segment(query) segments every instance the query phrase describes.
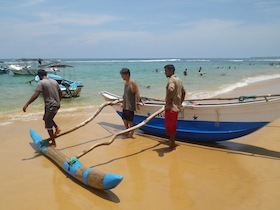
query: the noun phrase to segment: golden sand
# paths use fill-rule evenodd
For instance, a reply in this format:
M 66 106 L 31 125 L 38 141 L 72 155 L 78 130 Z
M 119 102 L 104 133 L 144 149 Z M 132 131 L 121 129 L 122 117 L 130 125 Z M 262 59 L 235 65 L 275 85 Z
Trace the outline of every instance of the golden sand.
M 0 156 L 2 169 L 0 175 L 1 186 L 0 191 L 0 209 L 49 209 L 148 209 L 219 209 L 255 209 L 268 210 L 279 209 L 280 203 L 280 118 L 252 134 L 230 141 L 207 145 L 178 142 L 179 147 L 174 151 L 170 151 L 164 139 L 138 133 L 134 139 L 127 139 L 117 138 L 111 145 L 99 147 L 84 156 L 79 160 L 85 165 L 105 172 L 121 174 L 124 178 L 120 185 L 109 191 L 101 191 L 89 189 L 76 182 L 38 151 L 31 142 L 29 128 L 36 130 L 43 138 L 47 138 L 47 133 L 43 126 L 43 120 L 20 121 L 1 126 L 0 131 L 1 138 Z M 109 141 L 112 135 L 124 128 L 121 120 L 110 106 L 95 119 L 85 127 L 57 139 L 57 147 L 60 151 L 69 156 L 74 156 L 98 142 L 103 141 Z M 63 132 L 86 120 L 98 107 L 94 108 L 80 111 L 76 117 L 72 118 L 63 113 L 59 112 L 56 119 Z M 253 87 L 245 87 L 247 91 L 238 93 L 249 93 Z M 279 80 L 274 82 L 274 86 L 279 87 Z M 277 93 L 278 89 L 273 93 Z

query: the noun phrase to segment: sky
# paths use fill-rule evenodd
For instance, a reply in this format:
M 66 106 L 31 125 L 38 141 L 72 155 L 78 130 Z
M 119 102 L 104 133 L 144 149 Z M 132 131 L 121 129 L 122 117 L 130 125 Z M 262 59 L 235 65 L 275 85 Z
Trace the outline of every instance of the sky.
M 0 59 L 11 58 L 138 58 L 239 58 L 273 56 L 280 56 L 280 0 L 274 0 L 101 0 L 1 0 L 0 13 L 0 26 L 1 30 L 0 37 L 1 44 Z

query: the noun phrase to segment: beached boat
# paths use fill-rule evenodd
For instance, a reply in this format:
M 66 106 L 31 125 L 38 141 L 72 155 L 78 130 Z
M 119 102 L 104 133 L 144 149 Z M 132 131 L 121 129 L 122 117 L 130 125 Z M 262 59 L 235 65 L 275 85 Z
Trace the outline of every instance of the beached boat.
M 82 89 L 84 85 L 83 86 L 82 82 L 69 80 L 70 79 L 66 79 L 58 75 L 48 73 L 47 76 L 48 77 L 53 79 L 57 81 L 62 92 L 63 96 L 63 98 L 66 98 L 79 97 Z M 36 83 L 37 82 L 40 80 L 38 76 L 36 76 L 35 79 Z
M 86 185 L 96 189 L 103 190 L 108 190 L 114 188 L 122 181 L 123 177 L 119 175 L 109 173 L 105 173 L 92 168 L 85 167 L 76 157 L 70 158 L 66 156 L 54 147 L 49 145 L 48 141 L 42 139 L 40 135 L 31 129 L 30 131 L 30 135 L 33 141 L 43 154 L 50 158 L 52 160 L 62 169 L 74 178 L 80 182 Z
M 201 99 L 185 101 L 182 105 L 182 110 L 178 116 L 176 139 L 183 141 L 206 142 L 224 141 L 234 139 L 251 133 L 280 117 L 280 94 L 278 95 L 248 96 L 242 96 L 235 98 L 223 98 Z M 137 124 L 150 115 L 164 106 L 164 101 L 155 99 L 146 98 L 142 98 L 143 106 L 135 113 L 134 124 Z M 139 129 L 144 132 L 156 136 L 167 137 L 165 133 L 164 112 Z M 121 99 L 120 96 L 104 91 L 100 93 L 106 101 L 111 101 Z M 120 116 L 122 112 L 122 106 L 119 104 L 113 106 Z

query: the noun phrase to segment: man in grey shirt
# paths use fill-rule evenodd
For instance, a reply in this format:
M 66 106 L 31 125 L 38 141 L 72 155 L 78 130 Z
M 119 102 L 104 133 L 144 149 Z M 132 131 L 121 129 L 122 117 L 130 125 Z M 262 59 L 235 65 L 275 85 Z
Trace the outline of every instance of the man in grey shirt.
M 136 109 L 140 109 L 139 106 L 140 95 L 137 83 L 133 80 L 130 77 L 130 70 L 127 68 L 123 68 L 120 72 L 121 78 L 125 81 L 123 99 L 123 107 L 122 118 L 126 129 L 133 127 L 134 111 L 135 113 Z M 126 136 L 133 139 L 133 135 L 134 131 L 130 131 Z
M 60 129 L 57 125 L 53 120 L 57 112 L 60 107 L 60 102 L 62 97 L 62 93 L 57 82 L 57 81 L 54 80 L 47 77 L 47 74 L 45 70 L 41 70 L 38 70 L 38 75 L 40 79 L 40 80 L 37 85 L 36 89 L 34 93 L 29 100 L 25 105 L 23 108 L 23 111 L 26 112 L 26 110 L 29 104 L 30 104 L 37 99 L 40 94 L 41 93 L 42 93 L 44 100 L 45 106 L 45 110 L 43 119 L 45 122 L 45 127 L 47 130 L 50 137 L 51 144 L 56 147 L 55 137 L 60 133 Z M 53 131 L 53 127 L 55 128 L 55 132 Z

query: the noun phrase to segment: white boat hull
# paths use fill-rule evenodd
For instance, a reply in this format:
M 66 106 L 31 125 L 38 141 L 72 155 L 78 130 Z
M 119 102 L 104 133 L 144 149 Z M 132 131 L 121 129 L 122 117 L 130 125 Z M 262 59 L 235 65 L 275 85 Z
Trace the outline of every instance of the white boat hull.
M 256 98 L 248 99 L 248 101 L 235 101 L 225 102 L 209 101 L 202 103 L 198 101 L 188 102 L 184 102 L 182 109 L 178 116 L 177 131 L 176 138 L 185 141 L 195 141 L 208 142 L 228 140 L 243 136 L 253 132 L 276 119 L 280 117 L 280 96 L 276 97 L 266 97 L 267 101 L 263 98 Z M 135 114 L 134 123 L 138 124 L 151 114 L 160 109 L 164 105 L 164 101 L 159 101 L 147 100 Z M 144 132 L 158 136 L 167 137 L 165 133 L 165 126 L 164 113 L 163 113 L 141 128 Z M 107 92 L 102 92 L 101 94 L 105 100 L 114 100 L 120 97 Z M 114 107 L 119 115 L 121 115 L 122 109 L 121 105 L 115 105 Z

